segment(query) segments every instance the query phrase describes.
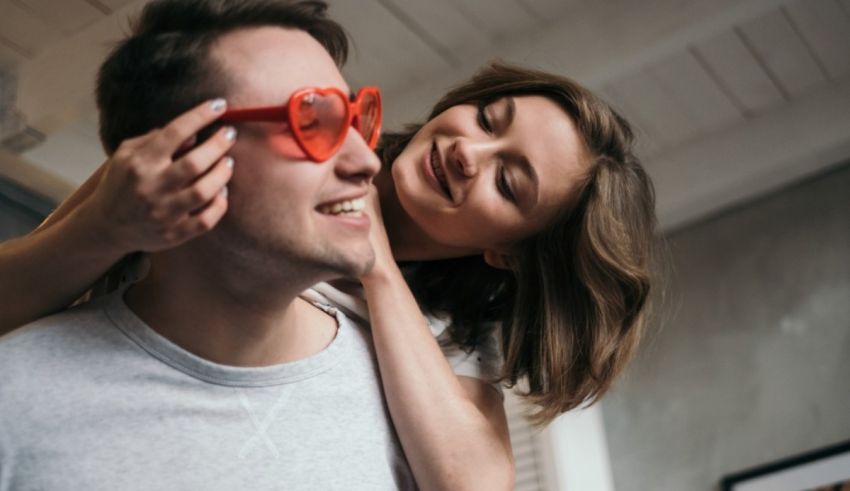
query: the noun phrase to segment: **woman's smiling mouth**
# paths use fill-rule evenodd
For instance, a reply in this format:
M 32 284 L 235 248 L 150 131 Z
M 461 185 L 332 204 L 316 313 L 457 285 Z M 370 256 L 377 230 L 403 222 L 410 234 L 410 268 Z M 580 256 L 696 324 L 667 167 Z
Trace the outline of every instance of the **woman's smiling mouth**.
M 439 187 L 449 200 L 453 201 L 451 190 L 444 172 L 443 168 L 440 164 L 440 158 L 437 149 L 436 142 L 433 142 L 431 152 L 428 160 L 433 174 Z

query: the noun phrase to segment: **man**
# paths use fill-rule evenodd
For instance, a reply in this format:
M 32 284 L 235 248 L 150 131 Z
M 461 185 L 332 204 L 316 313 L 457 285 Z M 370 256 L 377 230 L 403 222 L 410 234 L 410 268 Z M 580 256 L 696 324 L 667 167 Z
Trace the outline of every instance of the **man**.
M 298 293 L 320 281 L 363 274 L 375 259 L 368 239 L 369 219 L 359 211 L 380 164 L 358 131 L 343 131 L 339 149 L 321 163 L 306 158 L 323 134 L 309 132 L 328 122 L 320 118 L 324 91 L 292 98 L 303 87 L 333 88 L 350 93 L 333 60 L 345 59 L 345 37 L 338 25 L 324 18 L 324 5 L 312 1 L 283 6 L 281 2 L 165 0 L 148 5 L 130 37 L 119 45 L 102 67 L 98 87 L 102 140 L 114 152 L 121 141 L 162 126 L 175 115 L 209 97 L 225 96 L 230 108 L 254 108 L 298 104 L 298 129 L 283 121 L 248 121 L 252 113 L 228 112 L 239 135 L 229 154 L 236 162 L 229 185 L 228 212 L 213 231 L 172 250 L 152 254 L 150 272 L 141 282 L 71 311 L 40 320 L 0 340 L 0 490 L 101 489 L 390 489 L 415 487 L 383 402 L 377 368 L 368 335 L 332 308 L 321 309 L 299 298 Z

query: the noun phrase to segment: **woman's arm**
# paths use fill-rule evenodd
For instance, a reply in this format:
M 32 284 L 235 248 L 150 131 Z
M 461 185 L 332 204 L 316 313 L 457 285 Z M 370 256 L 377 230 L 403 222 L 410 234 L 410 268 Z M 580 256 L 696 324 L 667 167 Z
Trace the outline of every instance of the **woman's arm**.
M 8 241 L 0 244 L 0 296 L 4 301 L 4 307 L 0 313 L 0 335 L 15 328 L 68 306 L 124 255 L 124 251 L 111 245 L 108 240 L 94 232 L 86 225 L 78 224 L 79 217 L 67 216 L 29 235 Z
M 31 234 L 0 244 L 0 293 L 4 306 L 0 313 L 0 334 L 70 305 L 115 263 L 127 254 L 136 251 L 154 251 L 173 247 L 211 229 L 226 211 L 226 200 L 221 191 L 232 174 L 232 162 L 222 157 L 232 144 L 236 135 L 224 128 L 207 141 L 173 161 L 172 156 L 193 141 L 195 134 L 223 113 L 222 104 L 205 103 L 180 116 L 163 128 L 124 142 L 109 160 Z
M 400 271 L 392 259 L 379 213 L 373 210 L 372 236 L 376 251 L 376 267 L 361 278 L 365 290 L 370 316 L 372 333 L 388 406 L 402 445 L 418 485 L 422 490 L 512 490 L 514 479 L 514 466 L 505 413 L 500 395 L 487 384 L 477 379 L 456 376 L 437 343 Z M 377 193 L 372 193 L 372 198 L 377 201 Z

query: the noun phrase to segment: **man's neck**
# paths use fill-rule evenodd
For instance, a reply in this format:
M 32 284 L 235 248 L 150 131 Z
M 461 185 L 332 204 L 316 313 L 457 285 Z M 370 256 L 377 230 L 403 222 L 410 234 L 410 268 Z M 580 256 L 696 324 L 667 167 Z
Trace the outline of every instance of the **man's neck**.
M 244 270 L 230 271 L 223 265 L 200 260 L 194 250 L 183 248 L 153 256 L 150 275 L 128 291 L 125 298 L 129 308 L 158 333 L 195 355 L 220 364 L 236 366 L 265 366 L 298 360 L 319 352 L 332 341 L 336 333 L 336 320 L 297 296 L 310 284 L 249 278 Z

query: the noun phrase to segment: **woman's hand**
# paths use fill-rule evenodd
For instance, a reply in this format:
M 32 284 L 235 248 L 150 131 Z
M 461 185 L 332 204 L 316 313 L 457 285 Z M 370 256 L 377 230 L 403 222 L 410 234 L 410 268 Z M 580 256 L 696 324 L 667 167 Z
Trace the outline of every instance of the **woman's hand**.
M 372 337 L 387 403 L 393 423 L 418 486 L 422 489 L 513 489 L 514 469 L 507 422 L 501 396 L 480 379 L 455 375 L 393 257 L 381 212 L 377 189 L 372 186 L 365 210 L 371 218 L 370 237 L 376 258 L 374 267 L 360 277 L 368 305 Z
M 369 215 L 371 221 L 369 234 L 371 243 L 375 254 L 375 261 L 374 266 L 360 277 L 361 282 L 368 287 L 367 283 L 372 280 L 379 279 L 384 279 L 395 274 L 400 274 L 400 271 L 394 259 L 380 209 L 379 194 L 374 184 L 370 185 L 370 191 L 364 211 Z
M 219 130 L 207 141 L 195 146 L 196 134 L 223 114 L 225 107 L 224 101 L 212 101 L 201 105 L 181 115 L 164 127 L 124 142 L 107 162 L 53 212 L 35 232 L 0 244 L 0 297 L 7 303 L 0 311 L 0 334 L 68 306 L 125 255 L 137 251 L 157 251 L 176 246 L 213 228 L 226 211 L 227 203 L 224 189 L 232 174 L 232 163 L 225 155 L 234 144 L 235 132 L 226 128 Z
M 226 185 L 232 174 L 233 160 L 225 155 L 235 142 L 235 130 L 229 127 L 221 128 L 206 141 L 196 146 L 196 134 L 223 114 L 225 105 L 223 99 L 202 104 L 176 118 L 163 128 L 153 130 L 141 136 L 124 141 L 105 164 L 100 178 L 90 196 L 81 202 L 76 213 L 78 218 L 122 254 L 137 251 L 155 252 L 176 246 L 210 230 L 216 225 L 227 209 Z

